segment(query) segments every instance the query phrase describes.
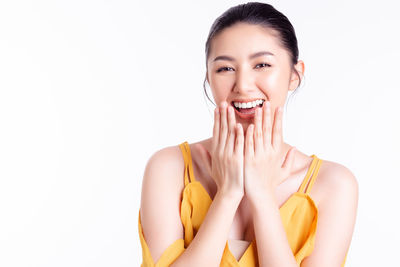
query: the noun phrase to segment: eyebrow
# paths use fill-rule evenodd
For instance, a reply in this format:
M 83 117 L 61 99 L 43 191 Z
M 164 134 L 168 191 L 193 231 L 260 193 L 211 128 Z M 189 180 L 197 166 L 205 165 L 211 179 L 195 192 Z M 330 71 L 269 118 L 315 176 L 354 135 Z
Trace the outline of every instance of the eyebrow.
M 257 57 L 266 55 L 270 55 L 274 56 L 274 54 L 268 51 L 259 51 L 261 52 L 257 52 L 249 56 L 249 59 L 252 59 Z M 218 56 L 212 61 L 214 62 L 218 60 L 224 60 L 231 61 L 235 61 L 235 59 L 229 56 L 223 55 L 219 56 Z

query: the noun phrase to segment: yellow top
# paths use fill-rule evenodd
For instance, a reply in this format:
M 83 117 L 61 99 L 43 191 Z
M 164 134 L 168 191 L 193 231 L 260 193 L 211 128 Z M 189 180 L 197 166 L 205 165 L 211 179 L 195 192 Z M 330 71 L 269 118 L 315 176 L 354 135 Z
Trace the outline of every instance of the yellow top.
M 157 263 L 154 263 L 143 234 L 140 217 L 140 208 L 138 223 L 140 240 L 142 248 L 142 254 L 143 262 L 140 267 L 151 267 L 155 266 L 159 267 L 170 266 L 185 250 L 194 238 L 212 202 L 211 198 L 200 182 L 196 180 L 193 173 L 192 160 L 189 146 L 186 141 L 179 145 L 183 155 L 185 164 L 184 176 L 185 186 L 182 193 L 181 210 L 181 220 L 184 227 L 184 239 L 178 239 L 171 244 L 163 253 Z M 282 222 L 286 232 L 288 241 L 298 265 L 313 251 L 318 217 L 318 210 L 313 200 L 309 194 L 319 171 L 322 161 L 316 155 L 312 155 L 313 160 L 303 181 L 298 191 L 291 195 L 287 201 L 281 206 L 280 211 Z M 255 240 L 253 240 L 239 260 L 238 262 L 230 250 L 227 241 L 224 249 L 220 264 L 221 267 L 251 267 L 259 266 Z M 347 254 L 342 264 L 343 267 L 347 258 Z M 310 180 L 309 184 L 306 190 L 304 189 Z

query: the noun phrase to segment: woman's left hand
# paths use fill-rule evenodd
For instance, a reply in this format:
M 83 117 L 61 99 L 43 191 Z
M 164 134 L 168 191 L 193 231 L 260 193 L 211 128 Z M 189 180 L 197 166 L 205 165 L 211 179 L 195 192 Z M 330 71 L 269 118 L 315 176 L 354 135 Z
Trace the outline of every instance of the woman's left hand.
M 260 200 L 266 197 L 272 197 L 275 201 L 275 188 L 289 176 L 294 160 L 295 147 L 291 147 L 283 159 L 284 151 L 282 129 L 282 122 L 283 112 L 282 108 L 276 110 L 273 125 L 271 118 L 271 110 L 269 101 L 266 101 L 262 108 L 257 108 L 255 113 L 254 124 L 250 124 L 246 132 L 244 155 L 244 188 L 246 197 L 252 202 L 256 203 Z

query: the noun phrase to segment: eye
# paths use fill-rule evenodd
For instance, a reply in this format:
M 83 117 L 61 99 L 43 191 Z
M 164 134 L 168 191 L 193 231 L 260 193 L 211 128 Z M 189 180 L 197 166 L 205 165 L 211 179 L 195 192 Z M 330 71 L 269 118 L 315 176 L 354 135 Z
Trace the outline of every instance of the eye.
M 227 67 L 222 67 L 218 69 L 217 68 L 217 73 L 222 72 L 220 71 L 225 71 L 229 69 L 233 70 L 233 68 Z
M 271 67 L 271 65 L 267 63 L 259 63 L 261 64 L 257 64 L 256 67 L 257 69 L 259 65 L 261 68 L 266 67 Z

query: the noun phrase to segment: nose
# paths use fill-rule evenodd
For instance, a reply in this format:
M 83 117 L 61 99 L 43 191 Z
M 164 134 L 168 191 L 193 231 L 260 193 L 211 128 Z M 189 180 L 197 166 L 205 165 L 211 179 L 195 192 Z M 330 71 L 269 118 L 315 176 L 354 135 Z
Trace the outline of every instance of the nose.
M 243 94 L 245 95 L 251 92 L 255 91 L 256 86 L 255 83 L 255 78 L 248 72 L 244 69 L 241 69 L 236 71 L 235 76 L 235 84 L 233 90 L 235 92 L 239 94 Z

